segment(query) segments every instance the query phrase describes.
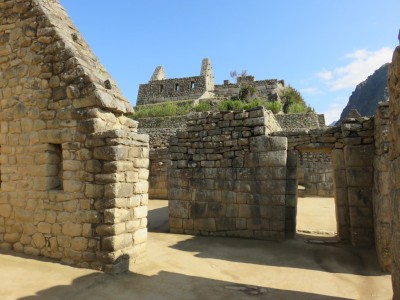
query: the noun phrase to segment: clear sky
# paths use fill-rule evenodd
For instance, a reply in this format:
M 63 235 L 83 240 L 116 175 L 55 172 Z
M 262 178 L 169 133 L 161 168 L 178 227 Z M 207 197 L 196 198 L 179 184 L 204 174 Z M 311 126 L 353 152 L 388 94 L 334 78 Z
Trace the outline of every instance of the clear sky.
M 328 124 L 337 119 L 356 85 L 364 80 L 383 64 L 390 61 L 394 49 L 398 43 L 397 36 L 400 26 L 400 0 L 274 0 L 134 0 L 60 0 L 70 16 L 97 56 L 116 81 L 126 97 L 135 105 L 139 84 L 148 82 L 157 65 L 165 66 L 167 78 L 188 77 L 200 74 L 201 60 L 206 57 L 211 59 L 216 83 L 221 84 L 224 79 L 230 79 L 230 70 L 246 70 L 257 79 L 281 79 L 300 91 L 308 104 L 315 108 L 318 113 L 325 113 Z

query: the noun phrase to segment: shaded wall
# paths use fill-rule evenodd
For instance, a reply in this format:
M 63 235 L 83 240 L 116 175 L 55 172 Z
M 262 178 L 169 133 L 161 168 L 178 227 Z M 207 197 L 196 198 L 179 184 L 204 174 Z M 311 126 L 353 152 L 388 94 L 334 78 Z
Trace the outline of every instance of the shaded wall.
M 269 133 L 280 128 L 271 111 L 266 111 L 261 107 L 252 110 L 216 113 L 200 113 L 192 115 L 187 124 L 187 132 L 179 132 L 170 142 L 171 166 L 168 170 L 168 183 L 170 226 L 171 232 L 192 234 L 248 237 L 262 239 L 282 239 L 286 236 L 294 236 L 297 185 L 296 174 L 297 153 L 287 152 L 287 142 L 285 137 L 268 137 Z
M 392 278 L 394 294 L 393 299 L 400 299 L 400 134 L 399 130 L 400 126 L 400 55 L 400 47 L 397 47 L 394 52 L 392 62 L 389 68 L 389 75 L 388 84 L 390 101 L 389 99 L 389 121 L 390 139 L 392 143 L 390 154 L 390 185 L 391 211 L 393 212 L 391 221 L 392 227 L 391 247 L 392 259 Z
M 391 271 L 391 239 L 392 227 L 391 223 L 392 219 L 392 213 L 390 195 L 390 167 L 389 150 L 392 146 L 390 141 L 389 130 L 389 102 L 385 102 L 378 105 L 375 116 L 375 144 L 374 167 L 373 205 L 374 209 L 375 235 L 375 242 L 378 259 L 381 266 L 385 271 Z

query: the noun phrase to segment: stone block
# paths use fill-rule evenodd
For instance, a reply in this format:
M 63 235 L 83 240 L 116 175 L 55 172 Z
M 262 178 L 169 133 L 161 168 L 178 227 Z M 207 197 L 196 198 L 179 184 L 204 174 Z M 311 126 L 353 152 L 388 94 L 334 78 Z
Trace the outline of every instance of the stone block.
M 126 234 L 115 235 L 117 236 L 103 237 L 102 240 L 102 250 L 110 251 L 114 251 L 130 247 L 133 243 L 133 238 L 131 233 L 124 233 Z
M 346 170 L 342 169 L 334 169 L 333 173 L 334 179 L 334 184 L 336 189 L 342 188 L 346 188 L 347 187 L 347 183 Z
M 42 222 L 40 222 L 37 226 L 38 232 L 41 233 L 46 234 L 50 234 L 52 230 L 52 225 L 48 223 Z
M 372 166 L 374 157 L 374 145 L 351 145 L 349 146 L 345 146 L 344 150 L 344 154 L 345 162 L 347 167 L 368 167 Z
M 169 200 L 169 216 L 171 217 L 188 219 L 189 217 L 189 204 L 191 204 L 187 201 Z
M 260 211 L 260 215 L 263 219 L 264 218 L 271 220 L 285 220 L 285 206 L 260 206 L 259 211 Z
M 372 207 L 367 207 L 351 206 L 349 207 L 350 217 L 350 222 L 352 229 L 353 227 L 366 228 L 373 228 L 373 214 Z
M 81 224 L 71 223 L 66 223 L 62 225 L 62 233 L 67 236 L 74 237 L 81 236 L 82 232 L 82 226 Z
M 0 204 L 0 217 L 9 218 L 11 214 L 12 210 L 12 209 L 11 205 L 7 204 Z
M 32 243 L 34 247 L 40 249 L 46 246 L 46 241 L 42 233 L 35 233 L 32 237 Z
M 104 147 L 98 147 L 94 149 L 93 154 L 94 158 L 99 160 L 112 161 L 125 160 L 128 158 L 129 154 L 129 149 L 128 147 L 120 146 L 106 146 Z
M 133 208 L 133 215 L 135 219 L 146 218 L 148 214 L 148 211 L 147 206 L 140 206 Z
M 260 211 L 260 207 L 257 205 L 240 204 L 238 205 L 239 209 L 239 215 L 237 215 L 241 218 L 260 218 L 261 215 Z
M 373 177 L 374 171 L 372 167 L 350 167 L 346 169 L 346 173 L 347 183 L 349 187 L 371 187 L 373 184 Z
M 77 214 L 76 218 L 79 223 L 90 223 L 95 224 L 100 223 L 101 219 L 101 218 L 98 211 L 92 210 L 80 210 Z
M 71 243 L 71 249 L 76 251 L 83 252 L 81 251 L 86 251 L 88 247 L 88 239 L 83 237 L 74 237 L 76 238 L 72 238 Z
M 104 223 L 107 224 L 121 223 L 122 222 L 129 221 L 130 219 L 130 211 L 129 209 L 119 208 L 113 208 L 109 209 L 105 209 L 104 212 Z
M 331 156 L 332 160 L 332 166 L 333 170 L 337 170 L 341 169 L 341 170 L 345 169 L 345 164 L 344 151 L 341 149 L 334 149 L 332 152 Z
M 138 230 L 133 233 L 133 240 L 135 244 L 139 244 L 144 243 L 147 241 L 147 228 L 143 228 Z
M 272 151 L 260 153 L 258 153 L 258 158 L 259 166 L 262 167 L 284 167 L 286 166 L 287 156 L 287 152 L 286 150 L 283 150 L 279 151 Z
M 194 222 L 194 230 L 197 230 L 209 232 L 215 232 L 216 230 L 216 224 L 215 219 L 211 218 L 204 218 L 202 219 L 195 219 Z
M 183 229 L 181 228 L 188 229 L 193 229 L 191 228 L 185 228 L 183 225 L 183 220 L 185 219 L 177 218 L 169 217 L 169 224 L 170 228 L 174 228 Z
M 34 212 L 32 211 L 27 210 L 23 209 L 15 209 L 15 220 L 18 222 L 32 222 L 34 219 Z
M 104 196 L 108 198 L 122 198 L 131 197 L 133 194 L 133 184 L 129 183 L 112 183 L 105 185 L 105 187 Z
M 348 206 L 348 189 L 346 188 L 336 188 L 335 191 L 335 200 L 336 206 Z
M 173 200 L 179 200 L 186 201 L 190 201 L 192 197 L 192 190 L 188 188 L 169 188 L 168 191 L 168 199 Z
M 368 186 L 370 187 L 349 187 L 348 190 L 348 199 L 349 205 L 350 207 L 354 206 L 363 207 L 372 207 L 372 186 Z

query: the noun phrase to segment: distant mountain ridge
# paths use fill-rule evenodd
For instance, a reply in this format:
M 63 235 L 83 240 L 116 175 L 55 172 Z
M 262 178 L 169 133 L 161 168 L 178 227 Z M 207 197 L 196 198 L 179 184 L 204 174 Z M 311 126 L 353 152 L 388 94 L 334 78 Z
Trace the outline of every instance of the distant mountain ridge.
M 350 97 L 347 106 L 343 110 L 340 117 L 340 121 L 345 118 L 352 109 L 357 109 L 361 116 L 370 116 L 374 115 L 378 102 L 388 100 L 387 85 L 388 75 L 388 71 L 389 63 L 385 63 L 364 81 L 362 83 L 358 84 Z

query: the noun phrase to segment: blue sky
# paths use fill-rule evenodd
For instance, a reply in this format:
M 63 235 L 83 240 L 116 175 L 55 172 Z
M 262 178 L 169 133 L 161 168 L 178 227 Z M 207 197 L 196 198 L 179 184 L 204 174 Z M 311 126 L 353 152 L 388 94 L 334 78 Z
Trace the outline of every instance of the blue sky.
M 392 52 L 398 43 L 397 36 L 400 25 L 400 0 L 394 0 L 283 0 L 279 1 L 259 0 L 203 0 L 199 1 L 169 0 L 116 0 L 111 2 L 104 0 L 60 0 L 70 16 L 97 56 L 116 81 L 126 97 L 135 105 L 139 84 L 148 82 L 157 65 L 165 66 L 167 78 L 194 76 L 200 74 L 201 60 L 206 57 L 211 59 L 216 83 L 222 83 L 224 79 L 229 79 L 231 70 L 246 70 L 257 79 L 281 79 L 300 91 L 308 104 L 315 108 L 318 113 L 324 113 L 328 124 L 337 119 L 356 85 L 364 80 L 383 64 L 391 60 Z

